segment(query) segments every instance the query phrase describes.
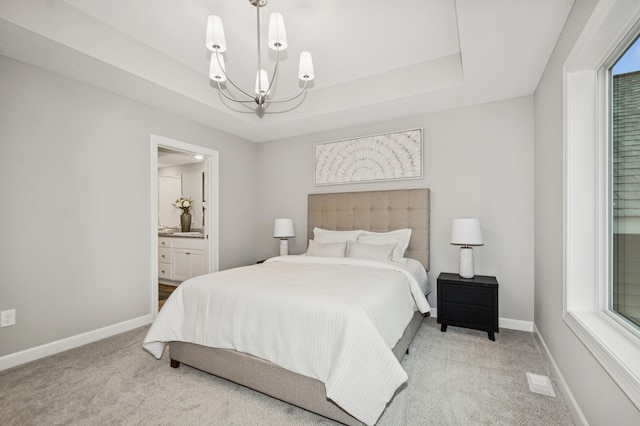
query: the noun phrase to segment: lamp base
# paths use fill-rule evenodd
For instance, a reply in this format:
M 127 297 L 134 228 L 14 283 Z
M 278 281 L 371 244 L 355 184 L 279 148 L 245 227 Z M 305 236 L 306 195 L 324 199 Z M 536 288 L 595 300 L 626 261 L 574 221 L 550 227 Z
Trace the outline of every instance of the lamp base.
M 460 247 L 459 270 L 459 275 L 463 278 L 467 278 L 469 279 L 474 277 L 474 273 L 473 254 L 472 248 L 468 247 Z
M 288 239 L 284 238 L 280 240 L 280 254 L 281 256 L 285 256 L 288 255 Z

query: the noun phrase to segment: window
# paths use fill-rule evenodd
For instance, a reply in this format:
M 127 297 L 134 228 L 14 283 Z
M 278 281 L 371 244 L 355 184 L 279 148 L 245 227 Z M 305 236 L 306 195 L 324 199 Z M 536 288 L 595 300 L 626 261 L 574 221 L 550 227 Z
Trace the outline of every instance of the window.
M 633 403 L 640 409 L 640 332 L 632 320 L 636 314 L 629 309 L 626 285 L 628 281 L 638 282 L 637 277 L 631 277 L 632 259 L 639 251 L 630 245 L 635 236 L 630 229 L 635 229 L 630 193 L 634 185 L 627 182 L 629 172 L 633 177 L 640 177 L 640 171 L 629 170 L 635 161 L 624 153 L 627 147 L 621 149 L 630 135 L 623 134 L 633 126 L 615 120 L 625 119 L 621 108 L 620 78 L 613 77 L 640 31 L 640 3 L 636 0 L 610 0 L 597 2 L 590 18 L 564 64 L 564 260 L 564 321 Z M 612 95 L 614 81 L 618 91 L 616 101 Z M 617 148 L 612 142 L 615 137 L 618 142 Z
M 612 185 L 610 197 L 610 205 L 613 225 L 611 238 L 612 271 L 609 309 L 627 320 L 636 327 L 640 326 L 640 42 L 637 38 L 632 45 L 615 63 L 610 69 L 610 93 L 611 97 L 610 110 L 610 137 L 611 173 Z

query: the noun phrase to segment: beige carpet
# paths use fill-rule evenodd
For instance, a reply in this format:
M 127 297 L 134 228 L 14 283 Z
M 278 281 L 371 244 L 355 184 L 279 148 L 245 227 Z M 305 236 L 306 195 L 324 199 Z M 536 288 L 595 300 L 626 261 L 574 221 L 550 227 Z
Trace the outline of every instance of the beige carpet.
M 141 343 L 148 328 L 144 327 L 79 348 L 5 371 L 0 373 L 0 424 L 5 425 L 247 425 L 328 425 L 334 422 L 232 383 L 183 365 L 177 369 L 170 368 L 167 353 L 159 362 L 141 348 Z M 549 375 L 550 370 L 532 333 L 502 330 L 492 343 L 484 332 L 451 327 L 442 334 L 434 319 L 428 318 L 423 324 L 402 363 L 410 378 L 408 383 L 400 389 L 380 419 L 377 425 L 574 425 L 566 405 L 554 381 L 555 398 L 532 393 L 528 389 L 525 372 Z

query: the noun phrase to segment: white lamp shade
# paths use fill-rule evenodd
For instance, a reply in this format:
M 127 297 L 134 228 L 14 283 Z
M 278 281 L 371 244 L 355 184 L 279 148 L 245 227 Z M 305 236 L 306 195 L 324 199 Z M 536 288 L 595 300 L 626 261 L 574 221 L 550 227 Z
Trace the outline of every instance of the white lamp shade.
M 294 227 L 293 222 L 291 218 L 281 218 L 275 220 L 274 230 L 273 237 L 278 238 L 287 238 L 294 237 L 295 235 Z
M 269 30 L 268 35 L 268 45 L 272 50 L 281 51 L 285 50 L 288 46 L 287 41 L 286 30 L 284 24 L 284 19 L 280 13 L 272 13 L 270 16 Z
M 258 71 L 257 70 L 256 79 L 255 92 L 258 96 L 262 91 L 262 94 L 269 94 L 268 87 L 269 89 L 269 81 L 267 71 L 262 69 Z
M 215 15 L 210 15 L 207 22 L 206 37 L 206 46 L 209 50 L 214 51 L 223 52 L 227 49 L 225 36 L 222 23 L 221 18 Z
M 211 56 L 209 75 L 210 79 L 215 80 L 213 81 L 223 82 L 227 80 L 225 72 L 226 70 L 223 56 L 219 54 L 213 53 Z
M 305 80 L 313 80 L 315 76 L 314 71 L 312 58 L 310 52 L 306 51 L 302 51 L 300 55 L 299 70 L 299 79 L 304 81 Z
M 483 245 L 482 233 L 479 219 L 475 218 L 468 219 L 453 219 L 451 238 L 451 244 L 458 245 Z

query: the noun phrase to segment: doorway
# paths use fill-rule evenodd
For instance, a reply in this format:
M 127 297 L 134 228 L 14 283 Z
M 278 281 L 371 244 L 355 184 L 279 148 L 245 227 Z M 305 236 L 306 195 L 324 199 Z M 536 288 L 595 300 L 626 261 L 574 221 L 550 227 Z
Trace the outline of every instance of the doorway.
M 203 169 L 202 176 L 201 215 L 195 219 L 202 228 L 207 249 L 207 263 L 206 272 L 214 272 L 219 270 L 219 164 L 218 151 L 152 134 L 151 138 L 151 165 L 150 169 L 151 179 L 151 224 L 150 229 L 151 263 L 151 311 L 155 319 L 158 312 L 159 289 L 158 232 L 160 223 L 159 200 L 159 158 L 168 152 L 187 158 L 192 158 L 197 155 L 202 157 Z

